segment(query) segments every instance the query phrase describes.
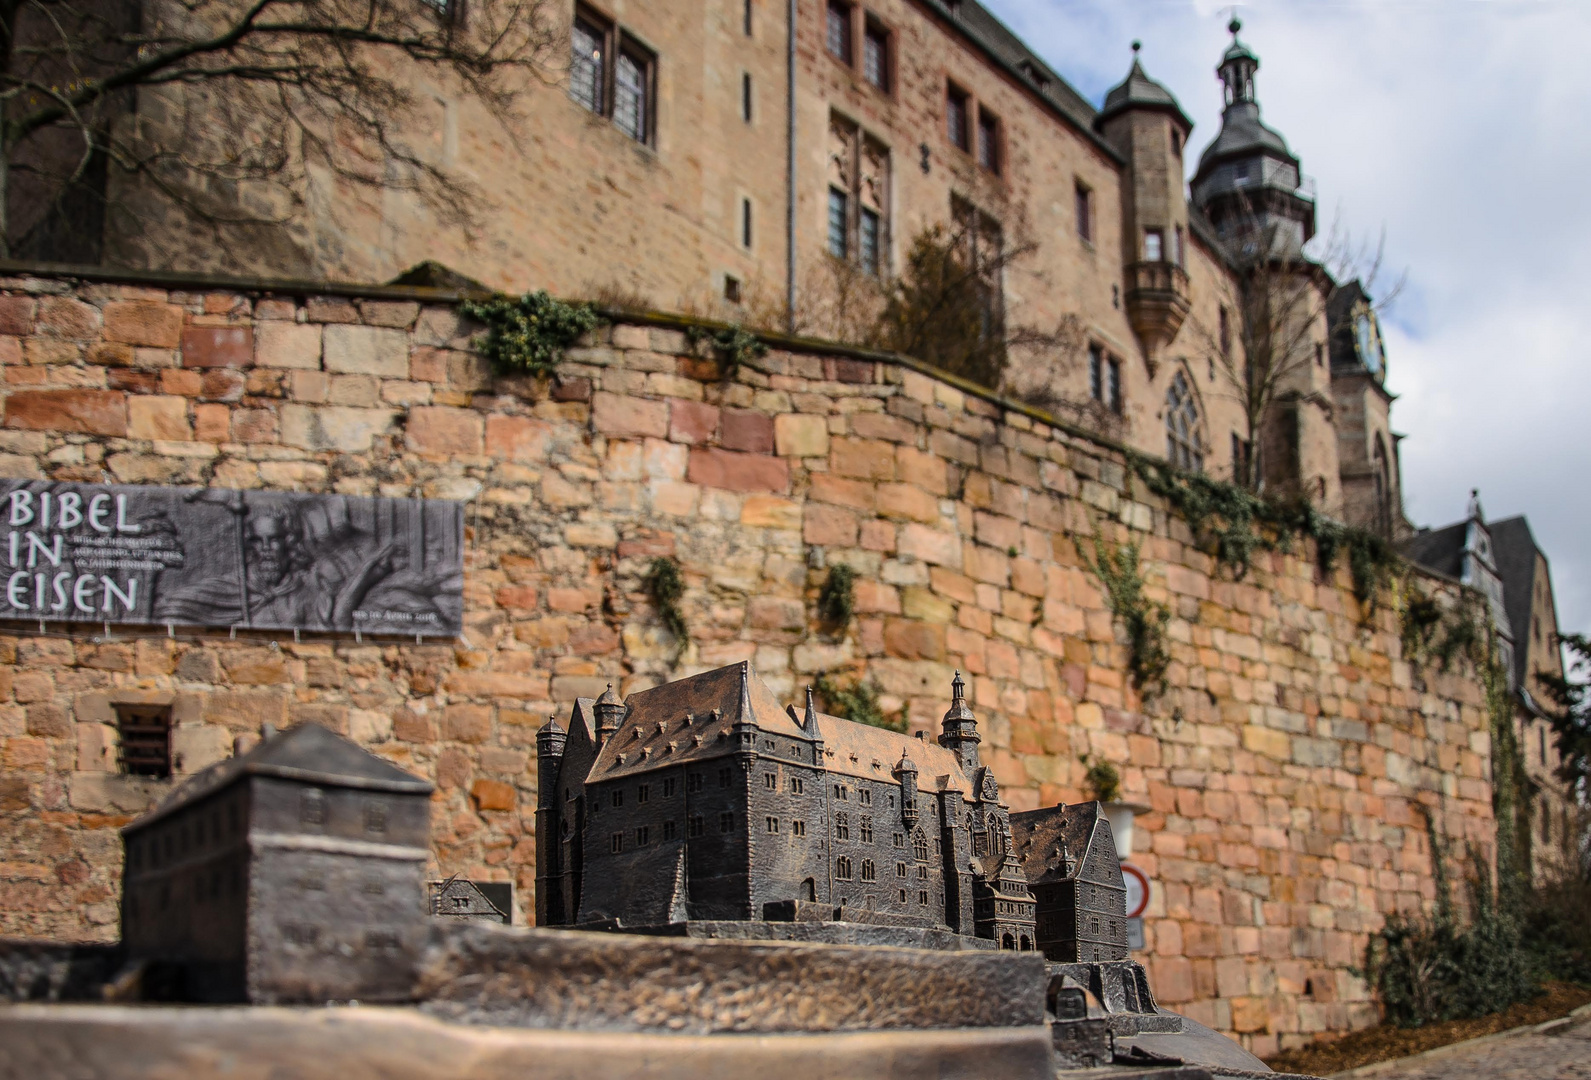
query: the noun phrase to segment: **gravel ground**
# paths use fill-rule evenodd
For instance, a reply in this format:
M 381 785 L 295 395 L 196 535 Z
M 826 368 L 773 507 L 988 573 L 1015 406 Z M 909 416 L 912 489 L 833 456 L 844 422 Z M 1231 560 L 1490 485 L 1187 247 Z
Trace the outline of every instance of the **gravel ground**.
M 1535 1032 L 1489 1040 L 1471 1048 L 1438 1053 L 1430 1057 L 1410 1061 L 1404 1065 L 1341 1075 L 1374 1076 L 1375 1080 L 1591 1080 L 1591 1016 L 1546 1032 Z

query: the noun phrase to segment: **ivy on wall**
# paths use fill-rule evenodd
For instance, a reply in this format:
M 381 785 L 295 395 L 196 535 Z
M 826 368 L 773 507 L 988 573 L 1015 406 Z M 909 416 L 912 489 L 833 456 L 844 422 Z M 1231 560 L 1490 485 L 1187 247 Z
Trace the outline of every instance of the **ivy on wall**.
M 476 347 L 499 374 L 550 375 L 569 346 L 600 323 L 600 318 L 590 306 L 582 303 L 570 304 L 555 299 L 544 290 L 514 298 L 502 295 L 483 301 L 465 301 L 460 308 L 464 314 L 484 324 L 488 331 Z
M 1114 616 L 1122 622 L 1129 639 L 1129 669 L 1133 683 L 1146 697 L 1159 696 L 1167 687 L 1166 675 L 1171 659 L 1165 641 L 1165 629 L 1171 614 L 1165 606 L 1150 600 L 1143 593 L 1144 581 L 1139 564 L 1139 544 L 1133 540 L 1119 545 L 1108 543 L 1097 528 L 1093 540 L 1094 556 L 1092 560 L 1080 551 L 1082 561 L 1094 572 L 1105 588 L 1105 598 Z
M 653 600 L 663 624 L 676 638 L 682 649 L 689 641 L 689 630 L 679 605 L 684 589 L 684 582 L 677 560 L 667 556 L 660 556 L 653 559 L 643 581 L 646 591 Z
M 819 592 L 817 607 L 819 618 L 832 626 L 843 628 L 848 624 L 854 613 L 854 585 L 856 574 L 855 569 L 846 564 L 837 564 L 832 567 Z
M 818 696 L 822 698 L 831 714 L 854 722 L 898 732 L 907 731 L 907 722 L 904 715 L 889 717 L 883 711 L 879 703 L 881 689 L 876 683 L 859 679 L 843 685 L 825 672 L 819 674 L 814 687 Z
M 703 341 L 709 342 L 720 361 L 723 379 L 729 380 L 734 378 L 741 365 L 766 355 L 768 347 L 761 339 L 738 324 L 734 324 L 712 332 L 702 327 L 692 326 L 685 332 L 693 345 Z

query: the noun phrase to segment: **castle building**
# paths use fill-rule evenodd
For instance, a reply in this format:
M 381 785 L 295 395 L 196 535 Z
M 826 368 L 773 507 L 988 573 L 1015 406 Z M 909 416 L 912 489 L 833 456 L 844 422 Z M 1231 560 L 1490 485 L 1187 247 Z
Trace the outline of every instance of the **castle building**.
M 423 871 L 430 852 L 430 785 L 314 723 L 268 736 L 250 751 L 208 767 L 177 789 L 160 806 L 122 829 L 125 853 L 122 937 L 129 958 L 162 965 L 155 978 L 177 981 L 170 992 L 199 1000 L 295 1001 L 402 996 L 408 989 L 402 976 L 422 915 Z
M 1016 853 L 1036 899 L 1036 929 L 1039 949 L 1054 962 L 1100 962 L 1128 960 L 1126 889 L 1111 829 L 1097 802 L 1017 813 L 1011 816 Z
M 889 282 L 909 270 L 914 243 L 937 226 L 961 234 L 979 267 L 986 325 L 1009 331 L 1070 327 L 1065 348 L 1013 349 L 997 390 L 1032 401 L 1180 466 L 1221 476 L 1254 476 L 1274 492 L 1303 495 L 1348 521 L 1391 528 L 1402 519 L 1396 457 L 1380 370 L 1341 365 L 1327 308 L 1337 283 L 1299 252 L 1315 232 L 1315 189 L 1285 137 L 1261 120 L 1257 54 L 1237 34 L 1217 64 L 1225 101 L 1222 123 L 1187 180 L 1193 125 L 1171 91 L 1151 78 L 1138 54 L 1098 109 L 976 0 L 827 0 L 782 11 L 760 0 L 702 0 L 663 6 L 580 1 L 559 6 L 556 47 L 544 74 L 513 89 L 519 137 L 505 141 L 500 121 L 461 90 L 416 67 L 424 107 L 390 120 L 400 142 L 406 125 L 426 125 L 414 144 L 425 166 L 474 189 L 490 236 L 477 235 L 411 189 L 332 185 L 288 199 L 268 242 L 191 244 L 183 212 L 108 218 L 97 250 L 111 264 L 347 280 L 412 280 L 403 271 L 434 259 L 492 287 L 690 313 L 842 340 L 870 340 L 857 328 Z M 1276 401 L 1256 419 L 1242 402 L 1247 340 L 1289 340 Z M 1248 318 L 1256 289 L 1290 291 L 1285 328 L 1256 336 Z M 1297 286 L 1255 282 L 1253 242 L 1297 261 Z M 161 194 L 120 191 L 118 202 L 161 205 Z M 438 5 L 468 28 L 470 5 Z M 392 58 L 389 75 L 402 84 L 408 61 Z
M 1020 951 L 1035 949 L 1034 901 L 1012 847 L 1011 818 L 992 773 L 978 758 L 979 733 L 958 674 L 937 744 L 836 718 L 817 711 L 809 689 L 805 710 L 781 706 L 747 662 L 635 693 L 622 702 L 612 691 L 576 704 L 567 730 L 551 720 L 538 735 L 540 777 L 537 858 L 537 925 L 654 927 L 699 920 L 788 920 L 857 922 L 950 930 Z

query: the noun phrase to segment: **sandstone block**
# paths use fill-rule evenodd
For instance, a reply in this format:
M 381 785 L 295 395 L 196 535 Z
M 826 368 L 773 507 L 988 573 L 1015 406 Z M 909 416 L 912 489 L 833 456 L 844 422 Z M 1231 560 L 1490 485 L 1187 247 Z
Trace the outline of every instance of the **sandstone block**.
M 322 329 L 320 325 L 309 323 L 302 324 L 278 321 L 259 322 L 254 329 L 254 363 L 265 367 L 310 370 L 317 370 L 321 367 Z
M 829 437 L 827 420 L 824 416 L 789 413 L 777 416 L 774 421 L 776 449 L 780 456 L 805 458 L 826 456 L 829 452 Z
M 323 352 L 325 369 L 333 373 L 374 375 L 382 378 L 407 379 L 409 372 L 408 337 L 403 330 L 341 324 L 325 326 L 323 334 Z
M 76 389 L 68 390 L 20 391 L 10 395 L 5 402 L 5 427 L 31 430 L 77 432 L 123 438 L 127 432 L 127 414 L 126 395 L 118 391 Z
M 193 438 L 187 414 L 188 402 L 186 398 L 171 396 L 132 396 L 127 403 L 128 416 L 127 437 L 137 439 L 184 441 Z
M 246 326 L 190 326 L 183 329 L 181 336 L 182 366 L 189 368 L 226 368 L 241 369 L 250 366 L 254 356 L 253 328 Z
M 34 333 L 36 302 L 33 298 L 23 296 L 0 296 L 0 334 L 21 337 Z
M 757 629 L 798 630 L 805 626 L 806 614 L 800 600 L 772 597 L 754 597 L 748 606 L 748 616 L 752 627 Z
M 699 485 L 743 492 L 767 491 L 784 493 L 790 488 L 788 463 L 776 458 L 762 455 L 715 449 L 692 448 L 687 473 L 687 481 Z
M 899 552 L 903 555 L 911 555 L 929 564 L 957 568 L 961 567 L 963 546 L 959 538 L 953 534 L 938 531 L 917 523 L 907 523 L 901 530 L 899 538 Z
M 470 410 L 439 406 L 423 406 L 410 409 L 407 427 L 407 442 L 410 449 L 418 453 L 441 455 L 478 455 L 482 452 L 484 426 L 480 414 Z
M 720 444 L 726 449 L 759 454 L 770 453 L 774 448 L 774 426 L 772 418 L 761 411 L 730 409 L 724 411 L 721 420 Z
M 930 523 L 939 521 L 939 504 L 937 496 L 913 484 L 887 483 L 878 486 L 878 510 L 882 516 Z
M 799 504 L 791 500 L 769 495 L 753 495 L 747 497 L 742 506 L 740 521 L 745 526 L 793 530 L 800 528 L 802 523 L 802 510 Z
M 447 708 L 444 714 L 442 734 L 445 739 L 468 743 L 485 743 L 491 736 L 491 710 L 490 706 L 464 705 L 452 705 Z
M 805 506 L 804 517 L 803 540 L 809 544 L 823 546 L 854 547 L 858 537 L 858 520 L 856 515 L 848 510 L 826 504 L 812 503 Z
M 552 432 L 552 425 L 542 420 L 513 416 L 492 416 L 487 419 L 485 427 L 485 452 L 496 458 L 524 462 L 540 462 L 546 459 Z
M 231 409 L 227 405 L 215 404 L 197 404 L 194 408 L 194 438 L 201 441 L 218 443 L 228 441 L 230 437 Z
M 358 408 L 338 406 L 310 406 L 289 404 L 282 407 L 280 418 L 281 440 L 284 444 L 312 450 L 331 450 L 345 452 L 364 452 L 370 449 L 376 436 L 389 432 L 392 428 L 395 415 L 391 410 Z
M 833 441 L 831 451 L 831 470 L 839 476 L 868 480 L 895 480 L 895 445 L 883 441 L 852 438 L 841 438 Z
M 593 424 L 596 432 L 610 436 L 667 438 L 669 429 L 669 407 L 667 402 L 632 398 L 600 390 L 593 395 L 592 410 Z
M 715 406 L 698 402 L 675 399 L 670 406 L 670 421 L 668 437 L 673 442 L 691 444 L 704 444 L 712 441 L 718 427 L 720 410 Z
M 184 310 L 174 305 L 142 300 L 108 302 L 103 309 L 103 333 L 106 340 L 136 345 L 175 349 L 181 343 L 184 318 Z
M 891 618 L 885 622 L 883 642 L 886 652 L 893 657 L 908 660 L 943 660 L 945 653 L 945 627 L 912 620 Z
M 505 782 L 483 778 L 475 779 L 470 790 L 472 799 L 480 811 L 512 811 L 516 803 L 516 793 L 514 788 Z

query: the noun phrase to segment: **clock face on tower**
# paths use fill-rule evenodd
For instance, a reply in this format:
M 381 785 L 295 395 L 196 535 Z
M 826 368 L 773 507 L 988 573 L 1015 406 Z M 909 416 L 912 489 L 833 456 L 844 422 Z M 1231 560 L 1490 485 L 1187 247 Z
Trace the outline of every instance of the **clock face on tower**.
M 1368 370 L 1374 375 L 1381 376 L 1383 365 L 1379 337 L 1376 326 L 1369 314 L 1360 314 L 1356 320 L 1356 332 L 1359 355 Z

